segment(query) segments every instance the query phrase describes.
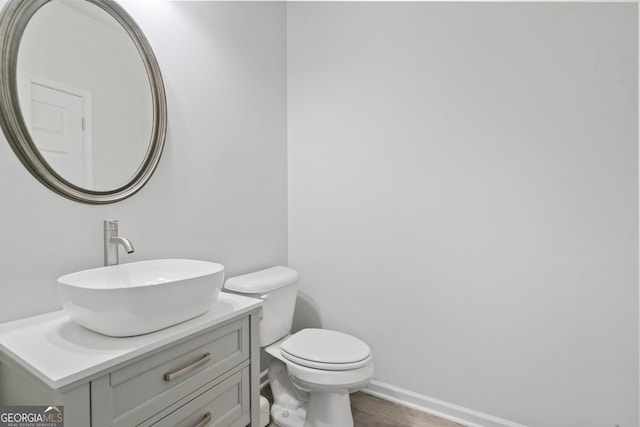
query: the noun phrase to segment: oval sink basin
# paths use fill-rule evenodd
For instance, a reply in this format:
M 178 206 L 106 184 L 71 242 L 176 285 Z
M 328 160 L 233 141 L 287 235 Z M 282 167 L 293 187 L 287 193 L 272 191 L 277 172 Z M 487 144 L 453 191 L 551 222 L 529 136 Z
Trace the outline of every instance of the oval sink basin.
M 64 309 L 76 323 L 101 334 L 119 337 L 145 334 L 177 324 L 205 313 L 218 297 L 223 282 L 224 266 L 213 262 L 182 259 L 165 259 L 136 262 L 86 270 L 62 276 L 58 280 L 58 292 Z

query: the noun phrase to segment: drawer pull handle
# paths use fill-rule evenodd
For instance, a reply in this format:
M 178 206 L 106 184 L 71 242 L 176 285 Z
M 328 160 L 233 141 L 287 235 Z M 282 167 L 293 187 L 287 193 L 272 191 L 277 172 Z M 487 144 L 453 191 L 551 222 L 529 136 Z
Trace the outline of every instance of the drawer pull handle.
M 212 420 L 212 414 L 209 412 L 208 411 L 205 415 L 203 420 L 194 427 L 205 427 L 209 425 Z
M 208 363 L 211 359 L 210 353 L 206 353 L 197 361 L 192 364 L 185 367 L 179 370 L 172 372 L 164 374 L 164 381 L 170 382 L 181 378 L 189 374 L 195 370 Z

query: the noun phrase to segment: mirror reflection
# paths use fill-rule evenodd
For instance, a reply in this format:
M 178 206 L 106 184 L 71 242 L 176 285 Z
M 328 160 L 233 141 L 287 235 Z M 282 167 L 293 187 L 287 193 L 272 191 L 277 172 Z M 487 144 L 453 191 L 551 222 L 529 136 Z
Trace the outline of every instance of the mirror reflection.
M 95 4 L 76 0 L 52 0 L 40 8 L 29 21 L 20 42 L 17 64 L 18 95 L 23 119 L 38 150 L 54 171 L 70 183 L 88 190 L 105 191 L 120 187 L 134 175 L 143 162 L 151 141 L 153 126 L 153 111 L 151 87 L 144 63 L 135 45 L 128 34 L 114 18 Z

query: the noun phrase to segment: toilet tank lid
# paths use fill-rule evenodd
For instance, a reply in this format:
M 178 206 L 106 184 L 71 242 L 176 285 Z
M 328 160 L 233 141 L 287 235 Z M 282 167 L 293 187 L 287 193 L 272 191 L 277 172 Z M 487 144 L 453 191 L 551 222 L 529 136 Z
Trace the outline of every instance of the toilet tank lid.
M 225 281 L 224 288 L 234 292 L 252 294 L 268 292 L 278 288 L 292 284 L 298 281 L 299 275 L 295 270 L 282 266 L 276 266 L 270 268 L 238 276 L 232 277 Z

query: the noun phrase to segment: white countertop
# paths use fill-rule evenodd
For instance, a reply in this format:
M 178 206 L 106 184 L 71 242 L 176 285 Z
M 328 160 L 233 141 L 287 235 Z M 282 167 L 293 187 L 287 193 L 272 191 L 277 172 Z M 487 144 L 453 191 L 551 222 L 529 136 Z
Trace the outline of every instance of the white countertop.
M 208 312 L 198 317 L 168 328 L 149 334 L 123 338 L 108 337 L 91 331 L 78 325 L 62 310 L 5 323 L 0 325 L 0 356 L 7 357 L 20 365 L 53 389 L 59 389 L 76 382 L 106 371 L 121 363 L 180 339 L 255 309 L 262 304 L 262 300 L 221 292 L 219 297 Z

